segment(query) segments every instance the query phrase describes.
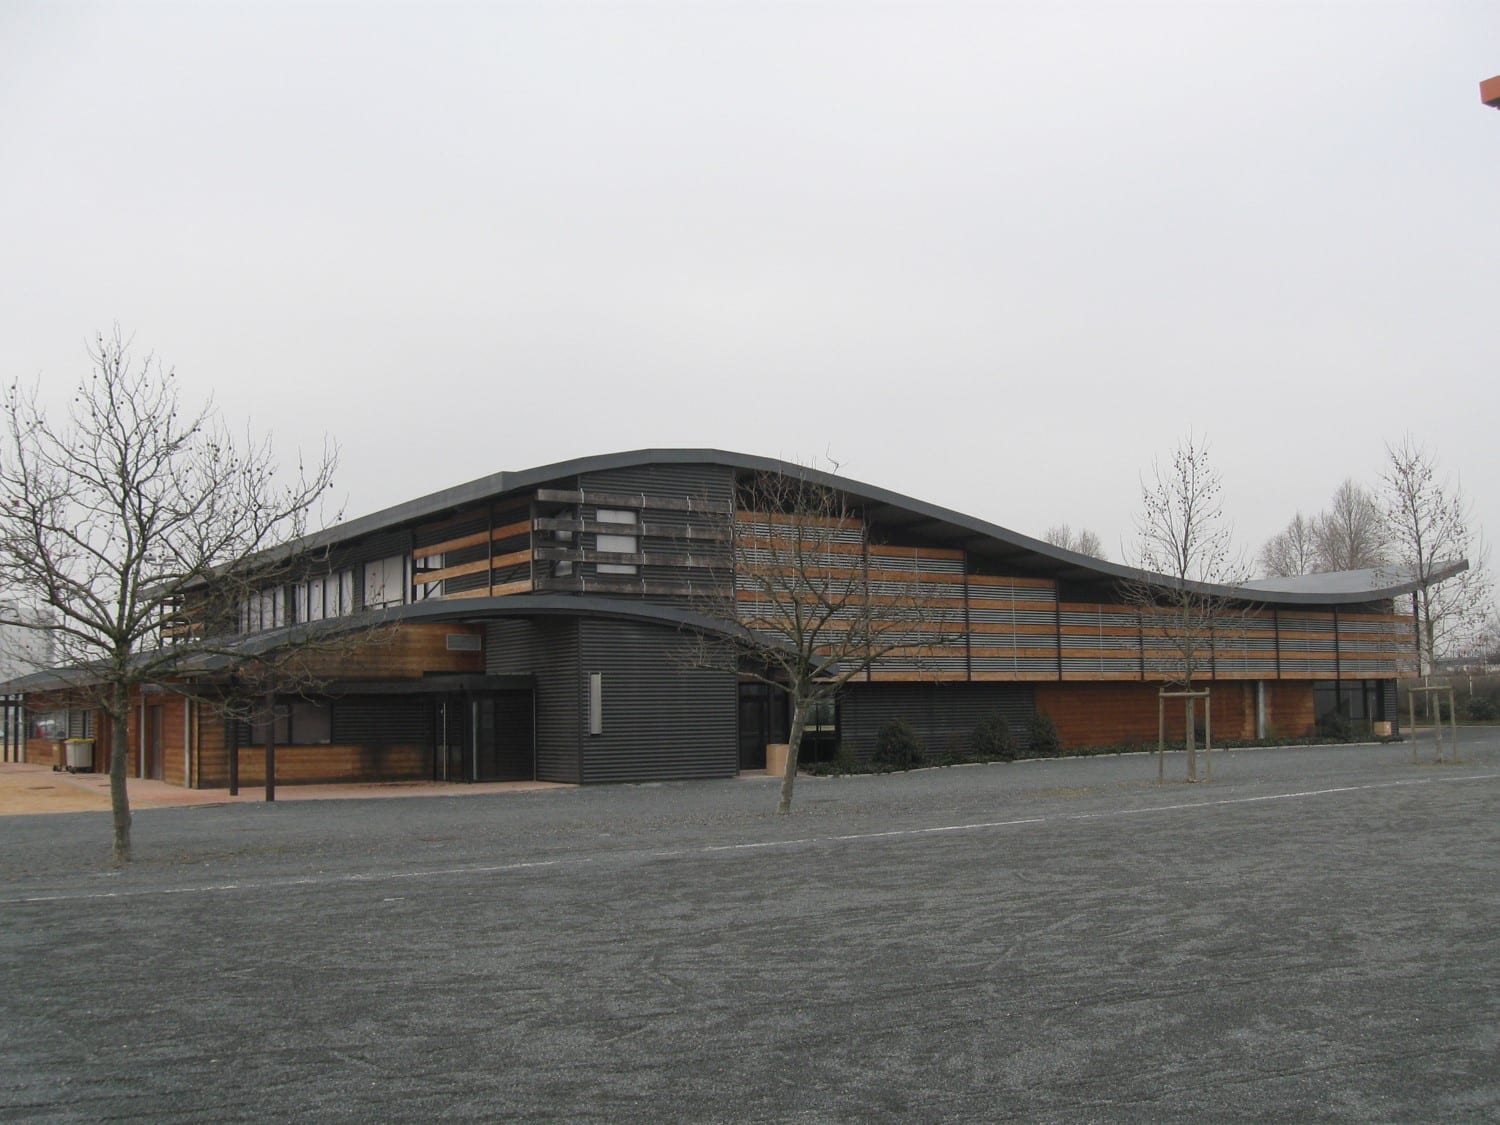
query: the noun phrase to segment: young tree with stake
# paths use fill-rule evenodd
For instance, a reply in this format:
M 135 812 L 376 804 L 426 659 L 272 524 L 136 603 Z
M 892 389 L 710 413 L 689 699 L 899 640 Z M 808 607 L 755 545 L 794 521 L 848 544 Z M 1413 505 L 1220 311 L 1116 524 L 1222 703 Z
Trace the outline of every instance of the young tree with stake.
M 1122 585 L 1122 599 L 1141 613 L 1144 634 L 1161 655 L 1147 665 L 1165 676 L 1169 684 L 1191 693 L 1200 678 L 1211 673 L 1215 639 L 1241 620 L 1249 607 L 1234 602 L 1219 591 L 1224 587 L 1241 585 L 1249 576 L 1232 547 L 1232 530 L 1222 511 L 1220 474 L 1212 467 L 1206 443 L 1191 436 L 1177 445 L 1169 464 L 1154 462 L 1152 476 L 1141 480 L 1141 509 L 1136 518 L 1135 578 Z M 1188 781 L 1197 780 L 1193 698 L 1184 699 Z
M 790 813 L 803 733 L 817 704 L 834 699 L 845 684 L 888 658 L 916 665 L 943 636 L 944 625 L 924 608 L 918 569 L 901 573 L 873 572 L 867 559 L 867 526 L 838 489 L 807 474 L 765 471 L 742 486 L 730 527 L 734 553 L 733 572 L 721 575 L 712 592 L 695 600 L 694 609 L 718 627 L 696 632 L 689 661 L 698 666 L 724 668 L 787 691 L 793 711 L 777 812 Z
M 58 672 L 76 694 L 91 697 L 110 720 L 109 764 L 114 860 L 129 861 L 131 819 L 126 786 L 127 724 L 132 688 L 177 677 L 211 654 L 233 652 L 225 639 L 241 597 L 291 560 L 276 550 L 301 535 L 330 486 L 337 453 L 331 448 L 289 477 L 279 476 L 269 441 L 235 440 L 210 403 L 195 411 L 182 404 L 174 374 L 150 356 L 137 363 L 119 330 L 97 336 L 90 351 L 93 370 L 80 384 L 63 419 L 47 413 L 36 390 L 12 386 L 5 398 L 0 454 L 0 580 L 16 602 L 44 610 Z M 195 618 L 165 645 L 161 627 L 196 598 Z M 15 613 L 2 623 L 36 629 L 36 615 Z

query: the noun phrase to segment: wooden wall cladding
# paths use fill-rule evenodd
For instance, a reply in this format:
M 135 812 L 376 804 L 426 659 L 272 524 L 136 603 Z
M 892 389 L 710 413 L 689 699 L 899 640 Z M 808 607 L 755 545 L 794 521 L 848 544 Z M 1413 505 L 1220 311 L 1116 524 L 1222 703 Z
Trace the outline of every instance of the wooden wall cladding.
M 427 780 L 433 776 L 432 749 L 423 743 L 380 745 L 349 745 L 327 744 L 276 747 L 277 784 L 324 784 L 394 780 Z M 229 757 L 226 738 L 227 726 L 223 712 L 209 705 L 197 706 L 194 726 L 197 743 L 194 786 L 206 788 L 225 788 L 229 782 Z M 264 785 L 264 747 L 242 745 L 238 750 L 240 784 L 244 785 Z
M 476 505 L 442 521 L 425 525 L 414 531 L 411 557 L 414 584 L 423 598 L 485 597 L 530 591 L 533 548 L 531 498 L 525 497 L 499 504 Z
M 141 764 L 143 708 L 159 707 L 161 762 L 161 780 L 184 787 L 187 783 L 185 766 L 188 731 L 186 726 L 190 704 L 183 696 L 167 694 L 135 695 L 127 726 L 127 737 L 130 750 L 129 777 L 140 777 Z
M 1158 737 L 1158 685 L 1154 683 L 1067 683 L 1035 686 L 1036 709 L 1052 719 L 1065 746 L 1070 747 L 1137 743 L 1154 745 Z M 1255 736 L 1255 685 L 1246 683 L 1216 683 L 1211 686 L 1214 740 L 1251 739 Z M 1181 740 L 1185 729 L 1185 708 L 1182 700 L 1167 700 L 1165 719 L 1168 739 Z
M 870 601 L 907 617 L 906 607 L 916 606 L 924 620 L 910 626 L 912 645 L 879 658 L 865 678 L 874 681 L 969 679 L 975 681 L 1163 682 L 1181 676 L 1181 658 L 1170 632 L 1133 607 L 1120 604 L 1058 603 L 1056 584 L 1046 579 L 965 574 L 962 551 L 866 544 L 858 520 L 814 521 L 824 534 L 815 536 L 808 563 L 858 587 L 868 576 Z M 1195 679 L 1230 680 L 1392 678 L 1410 657 L 1410 619 L 1394 615 L 1251 611 L 1227 615 L 1199 646 Z M 741 511 L 738 516 L 743 533 L 736 545 L 742 621 L 775 617 L 755 574 L 790 572 L 785 518 Z
M 276 750 L 276 779 L 278 785 L 321 784 L 430 780 L 433 775 L 432 751 L 429 747 L 413 745 L 355 746 L 320 745 L 316 746 L 279 746 Z M 243 786 L 263 786 L 265 782 L 265 755 L 263 747 L 241 747 L 239 751 L 239 783 Z M 200 785 L 209 788 L 222 788 L 228 785 L 227 755 L 212 774 L 205 768 Z
M 318 676 L 333 679 L 418 679 L 429 673 L 481 673 L 484 667 L 483 652 L 448 651 L 448 635 L 483 636 L 482 627 L 459 624 L 400 624 L 377 632 L 366 643 L 310 657 L 308 662 Z
M 1311 681 L 1268 683 L 1266 687 L 1268 733 L 1273 736 L 1290 738 L 1309 737 L 1316 733 L 1316 717 L 1313 687 Z

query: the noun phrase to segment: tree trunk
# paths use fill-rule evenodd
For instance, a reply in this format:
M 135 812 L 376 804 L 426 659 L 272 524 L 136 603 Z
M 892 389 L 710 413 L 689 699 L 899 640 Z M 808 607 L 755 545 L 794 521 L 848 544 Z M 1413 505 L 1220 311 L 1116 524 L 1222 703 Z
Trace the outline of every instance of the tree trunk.
M 113 860 L 117 865 L 130 862 L 131 856 L 131 817 L 127 790 L 129 693 L 126 684 L 116 684 L 112 690 L 112 704 L 108 711 L 111 724 L 110 788 L 113 823 Z
M 796 775 L 797 775 L 800 744 L 804 729 L 807 711 L 806 703 L 799 698 L 794 701 L 794 708 L 780 798 L 777 811 L 779 815 L 787 815 L 790 811 Z
M 1195 700 L 1189 697 L 1184 699 L 1185 711 L 1185 746 L 1187 757 L 1187 781 L 1192 782 L 1197 782 L 1195 735 Z M 1193 686 L 1189 684 L 1186 690 L 1191 691 Z

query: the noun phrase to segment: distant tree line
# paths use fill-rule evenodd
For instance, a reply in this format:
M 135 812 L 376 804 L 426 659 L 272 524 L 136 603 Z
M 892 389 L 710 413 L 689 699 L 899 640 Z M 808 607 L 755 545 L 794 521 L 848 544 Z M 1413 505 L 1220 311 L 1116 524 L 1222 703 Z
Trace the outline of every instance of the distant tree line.
M 1259 555 L 1260 568 L 1267 577 L 1284 577 L 1343 570 L 1376 569 L 1395 579 L 1414 579 L 1420 584 L 1413 597 L 1420 673 L 1429 673 L 1439 659 L 1461 656 L 1492 641 L 1496 631 L 1492 581 L 1487 569 L 1488 551 L 1461 486 L 1442 471 L 1434 454 L 1409 435 L 1388 446 L 1376 489 L 1347 478 L 1335 492 L 1327 509 L 1310 517 L 1298 511 L 1284 529 L 1264 544 Z M 1458 575 L 1445 574 L 1458 560 L 1467 560 L 1469 568 Z

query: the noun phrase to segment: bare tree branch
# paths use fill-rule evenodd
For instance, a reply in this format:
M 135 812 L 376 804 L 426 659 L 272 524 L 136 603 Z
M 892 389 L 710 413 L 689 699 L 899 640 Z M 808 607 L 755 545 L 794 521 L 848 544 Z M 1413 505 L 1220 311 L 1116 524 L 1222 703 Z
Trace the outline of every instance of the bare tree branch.
M 1235 635 L 1252 606 L 1223 592 L 1246 582 L 1249 571 L 1233 548 L 1231 528 L 1221 507 L 1222 481 L 1212 465 L 1206 443 L 1190 435 L 1175 448 L 1170 464 L 1153 463 L 1152 476 L 1141 481 L 1141 510 L 1136 519 L 1135 577 L 1121 585 L 1122 601 L 1138 610 L 1147 657 L 1146 672 L 1191 692 L 1200 677 L 1211 676 L 1214 653 L 1219 642 Z M 1189 780 L 1196 780 L 1193 700 L 1185 700 Z
M 1081 528 L 1074 531 L 1067 523 L 1050 526 L 1042 538 L 1045 542 L 1078 553 L 1101 559 L 1108 557 L 1101 538 L 1090 529 Z
M 1488 550 L 1479 531 L 1472 525 L 1470 506 L 1459 485 L 1441 476 L 1435 456 L 1408 434 L 1397 445 L 1387 445 L 1388 462 L 1381 476 L 1385 503 L 1384 522 L 1390 549 L 1389 564 L 1398 576 L 1419 583 L 1413 597 L 1417 627 L 1417 675 L 1430 675 L 1439 660 L 1470 646 L 1494 614 L 1493 585 L 1487 568 Z M 1452 566 L 1465 559 L 1469 568 L 1450 578 Z
M 1329 509 L 1318 517 L 1315 528 L 1316 568 L 1320 571 L 1358 570 L 1379 567 L 1385 558 L 1385 527 L 1379 504 L 1370 491 L 1347 478 L 1334 494 Z
M 1267 576 L 1282 577 L 1298 576 L 1312 573 L 1318 569 L 1317 549 L 1315 539 L 1315 523 L 1298 512 L 1284 530 L 1273 537 L 1263 546 L 1259 558 L 1262 570 Z
M 734 562 L 708 593 L 695 599 L 693 609 L 717 626 L 696 632 L 689 661 L 698 666 L 720 668 L 787 690 L 793 709 L 788 755 L 777 812 L 790 811 L 802 735 L 815 705 L 833 698 L 852 678 L 883 666 L 913 675 L 949 631 L 939 615 L 928 610 L 917 552 L 897 570 L 892 552 L 882 547 L 879 565 L 872 565 L 867 524 L 842 493 L 803 474 L 765 472 L 743 485 L 729 521 Z
M 12 594 L 14 606 L 0 605 L 0 624 L 35 629 L 43 610 L 60 680 L 92 694 L 112 722 L 111 787 L 117 861 L 130 858 L 130 815 L 125 785 L 127 712 L 134 685 L 173 678 L 216 657 L 242 659 L 236 608 L 250 592 L 288 578 L 295 568 L 310 565 L 276 549 L 302 534 L 330 487 L 338 450 L 328 447 L 316 463 L 299 465 L 296 476 L 279 474 L 269 440 L 233 440 L 210 403 L 195 411 L 182 408 L 173 372 L 150 356 L 137 364 L 118 328 L 97 336 L 90 352 L 92 372 L 80 383 L 62 423 L 47 416 L 35 388 L 11 387 L 4 401 L 4 444 L 0 451 L 0 582 Z M 258 668 L 302 658 L 268 653 L 254 659 Z

